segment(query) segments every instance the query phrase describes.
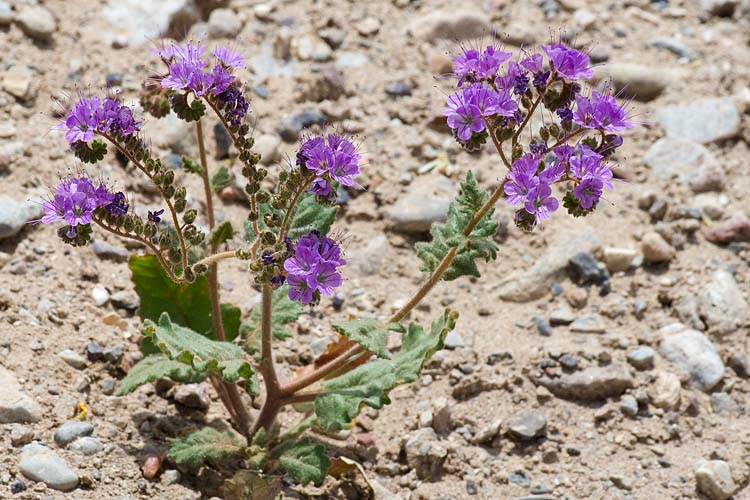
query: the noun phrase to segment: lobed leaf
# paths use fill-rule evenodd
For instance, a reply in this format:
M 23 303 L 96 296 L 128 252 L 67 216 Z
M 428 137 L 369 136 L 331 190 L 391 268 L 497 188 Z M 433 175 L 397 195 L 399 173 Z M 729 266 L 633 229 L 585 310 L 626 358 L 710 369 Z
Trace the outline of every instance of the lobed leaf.
M 284 471 L 298 484 L 305 485 L 311 482 L 317 485 L 322 483 L 331 464 L 330 459 L 326 456 L 324 446 L 317 444 L 312 444 L 309 438 L 304 438 L 298 441 L 288 441 L 272 450 L 272 457 L 276 458 L 280 469 Z
M 332 324 L 333 328 L 339 333 L 346 336 L 352 341 L 363 346 L 369 351 L 381 358 L 388 358 L 389 354 L 386 350 L 387 339 L 388 339 L 388 330 L 403 331 L 402 327 L 398 324 L 392 325 L 385 325 L 375 319 L 369 318 L 363 318 L 350 321 L 338 322 Z
M 142 320 L 158 321 L 163 312 L 168 313 L 172 321 L 209 338 L 216 339 L 211 311 L 208 283 L 205 276 L 200 276 L 192 283 L 175 284 L 166 274 L 154 255 L 130 256 L 129 264 L 135 289 L 140 298 L 139 314 Z M 232 341 L 239 333 L 241 310 L 230 304 L 221 304 L 222 320 L 227 341 Z M 153 345 L 142 344 L 142 350 L 147 353 L 157 352 Z
M 233 383 L 242 378 L 246 380 L 246 389 L 250 390 L 253 383 L 253 368 L 245 358 L 243 350 L 238 346 L 231 343 L 212 340 L 190 329 L 172 322 L 168 314 L 164 313 L 160 316 L 158 324 L 147 320 L 143 332 L 169 359 L 185 363 L 200 373 L 212 373 L 217 375 L 227 382 Z
M 497 257 L 497 247 L 491 239 L 497 229 L 497 224 L 491 219 L 494 209 L 489 210 L 467 237 L 463 234 L 474 215 L 479 211 L 486 200 L 486 193 L 480 190 L 472 173 L 468 172 L 465 180 L 461 185 L 461 195 L 449 206 L 446 223 L 433 223 L 431 228 L 432 240 L 428 242 L 420 242 L 416 244 L 417 255 L 423 262 L 420 269 L 425 272 L 433 272 L 452 248 L 456 247 L 456 256 L 442 278 L 449 281 L 465 275 L 479 277 L 480 273 L 476 264 L 476 259 L 493 260 Z
M 72 148 L 75 155 L 78 159 L 85 163 L 95 164 L 103 159 L 107 151 L 106 145 L 100 138 L 95 138 L 90 145 L 84 141 L 79 141 L 73 144 Z
M 201 175 L 203 174 L 203 169 L 201 165 L 195 160 L 185 156 L 182 156 L 182 167 L 186 172 Z
M 205 113 L 206 107 L 201 100 L 197 98 L 188 103 L 188 93 L 171 93 L 169 96 L 169 103 L 171 108 L 177 117 L 187 122 L 198 121 Z
M 222 190 L 230 185 L 232 181 L 229 171 L 226 166 L 221 166 L 215 174 L 211 177 L 210 182 L 211 188 L 215 193 L 219 193 Z
M 378 410 L 391 401 L 387 394 L 398 385 L 412 382 L 417 379 L 426 360 L 442 347 L 445 336 L 455 325 L 458 314 L 447 308 L 442 317 L 433 323 L 429 334 L 425 333 L 419 325 L 411 324 L 403 336 L 401 349 L 390 359 L 381 359 L 364 364 L 338 377 L 325 381 L 321 385 L 326 392 L 315 399 L 315 412 L 320 426 L 327 431 L 337 431 L 342 429 L 356 417 L 364 404 Z
M 205 379 L 206 374 L 195 371 L 189 366 L 183 363 L 171 360 L 162 354 L 155 354 L 147 356 L 131 368 L 125 378 L 121 381 L 120 386 L 117 392 L 117 396 L 123 396 L 133 391 L 138 387 L 142 385 L 164 377 L 169 378 L 176 382 L 188 384 L 201 382 Z
M 205 463 L 217 465 L 223 460 L 232 456 L 237 456 L 243 453 L 246 447 L 246 443 L 244 439 L 232 432 L 222 432 L 210 427 L 206 427 L 198 431 L 191 433 L 187 437 L 174 440 L 167 456 L 179 464 L 197 467 Z
M 294 208 L 288 233 L 293 240 L 306 235 L 313 230 L 318 230 L 321 234 L 326 235 L 335 221 L 337 212 L 337 207 L 333 207 L 320 204 L 316 200 L 316 196 L 311 193 L 306 193 L 300 197 Z
M 210 245 L 212 248 L 216 248 L 220 245 L 228 240 L 233 238 L 235 232 L 231 222 L 227 221 L 222 221 L 219 225 L 215 227 L 210 236 Z

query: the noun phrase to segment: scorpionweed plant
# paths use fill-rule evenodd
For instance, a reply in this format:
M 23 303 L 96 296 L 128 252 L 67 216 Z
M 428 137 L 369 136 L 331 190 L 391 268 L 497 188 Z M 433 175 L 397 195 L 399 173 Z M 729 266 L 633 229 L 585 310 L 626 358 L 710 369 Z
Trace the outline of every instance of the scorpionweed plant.
M 613 189 L 610 159 L 623 140 L 618 133 L 632 126 L 613 95 L 585 89 L 581 82 L 593 76 L 588 55 L 558 42 L 542 46 L 541 52 L 512 54 L 495 45 L 463 49 L 454 62 L 455 92 L 449 95 L 442 113 L 460 146 L 472 152 L 489 140 L 497 153 L 497 173 L 505 179 L 491 194 L 483 191 L 469 172 L 443 223 L 433 224 L 430 241 L 415 245 L 426 279 L 407 302 L 384 322 L 369 317 L 332 323 L 339 337 L 314 363 L 298 371 L 292 380 L 281 380 L 274 365 L 273 342 L 290 336 L 286 326 L 342 284 L 347 262 L 338 241 L 327 234 L 336 216 L 335 195 L 338 186 L 355 186 L 361 158 L 356 145 L 344 133 L 305 134 L 293 165 L 279 166 L 272 183 L 259 161 L 247 121 L 249 105 L 244 85 L 233 73 L 245 63 L 239 54 L 222 46 L 208 53 L 204 44 L 168 45 L 154 53 L 164 62 L 164 73 L 146 79 L 140 98 L 143 111 L 158 119 L 170 113 L 194 125 L 200 159 L 182 158 L 183 173 L 178 175 L 153 154 L 141 131 L 142 117 L 114 96 L 79 98 L 60 125 L 77 159 L 95 165 L 112 148 L 157 187 L 165 208 L 140 216 L 133 211 L 127 195 L 83 174 L 63 179 L 44 206 L 43 223 L 59 224 L 58 237 L 73 246 L 86 245 L 95 228 L 141 243 L 149 253 L 131 257 L 129 264 L 144 323 L 141 349 L 145 357 L 129 370 L 118 391 L 125 395 L 143 384 L 165 377 L 179 384 L 209 380 L 227 410 L 234 432 L 207 427 L 174 441 L 168 457 L 180 465 L 215 464 L 239 456 L 243 467 L 226 486 L 236 497 L 249 497 L 262 486 L 278 492 L 281 474 L 298 483 L 322 483 L 332 463 L 324 447 L 308 435 L 340 431 L 350 425 L 363 407 L 382 408 L 394 386 L 415 381 L 427 359 L 442 346 L 445 335 L 456 325 L 457 313 L 447 308 L 427 329 L 404 320 L 439 281 L 479 275 L 477 261 L 496 259 L 494 205 L 503 197 L 516 208 L 515 224 L 530 231 L 562 206 L 576 218 L 594 212 L 604 189 Z M 217 222 L 213 196 L 230 181 L 227 168 L 208 165 L 202 119 L 212 112 L 230 135 L 241 163 L 249 212 L 241 233 L 228 221 Z M 243 320 L 239 307 L 221 302 L 217 282 L 218 262 L 228 259 L 244 260 L 255 285 L 262 291 L 262 303 Z M 189 203 L 183 179 L 192 174 L 203 180 L 203 205 Z M 276 419 L 281 409 L 290 406 L 304 414 L 298 426 L 283 430 Z M 392 353 L 386 346 L 391 331 L 401 336 L 400 349 Z

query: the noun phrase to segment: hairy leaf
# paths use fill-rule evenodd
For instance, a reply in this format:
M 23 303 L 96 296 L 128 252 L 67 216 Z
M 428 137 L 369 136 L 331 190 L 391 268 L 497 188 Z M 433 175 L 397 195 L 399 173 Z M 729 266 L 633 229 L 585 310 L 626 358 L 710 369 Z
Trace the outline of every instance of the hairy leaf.
M 233 238 L 235 232 L 232 225 L 230 221 L 222 221 L 219 225 L 215 227 L 211 234 L 210 239 L 210 244 L 213 249 L 217 247 L 228 240 Z
M 154 255 L 131 256 L 129 262 L 135 289 L 140 298 L 139 312 L 141 319 L 157 322 L 163 312 L 168 313 L 172 321 L 195 331 L 210 338 L 216 339 L 211 311 L 208 283 L 204 276 L 198 277 L 193 283 L 183 284 L 175 284 L 166 274 Z M 222 320 L 227 340 L 233 340 L 239 333 L 241 311 L 237 307 L 230 304 L 221 304 Z M 154 348 L 145 344 L 143 352 L 157 352 Z
M 288 298 L 288 293 L 289 287 L 285 284 L 274 291 L 272 301 L 272 309 L 271 330 L 272 334 L 276 339 L 283 340 L 291 336 L 290 332 L 286 325 L 293 323 L 305 312 L 304 308 L 297 302 L 293 301 Z M 259 303 L 252 311 L 250 317 L 249 322 L 242 325 L 242 334 L 246 341 L 246 347 L 250 353 L 255 353 L 260 347 L 260 340 L 262 321 L 262 307 Z
M 449 281 L 465 275 L 479 277 L 480 274 L 475 261 L 480 258 L 488 261 L 497 257 L 497 247 L 492 240 L 498 225 L 490 218 L 495 210 L 491 208 L 467 236 L 463 234 L 472 218 L 480 210 L 486 199 L 486 194 L 480 190 L 473 175 L 470 171 L 461 185 L 462 194 L 449 206 L 446 223 L 433 223 L 431 230 L 432 238 L 431 242 L 420 242 L 416 244 L 417 255 L 423 262 L 421 270 L 425 272 L 433 272 L 452 248 L 456 247 L 456 256 L 442 277 Z
M 269 229 L 265 223 L 265 217 L 268 215 L 274 215 L 278 216 L 280 221 L 283 217 L 283 212 L 272 207 L 270 203 L 264 203 L 259 205 L 258 210 L 259 214 L 259 218 L 257 222 L 260 232 Z M 255 240 L 256 236 L 253 230 L 252 223 L 249 221 L 245 221 L 244 225 L 246 241 L 251 242 Z M 278 234 L 278 229 L 270 229 L 276 234 Z
M 278 459 L 279 468 L 286 472 L 297 484 L 305 485 L 311 482 L 318 484 L 322 483 L 325 477 L 331 462 L 325 453 L 324 446 L 317 444 L 312 444 L 309 438 L 304 438 L 298 441 L 288 441 L 275 448 L 272 452 L 272 456 Z
M 190 122 L 199 120 L 204 114 L 206 109 L 204 103 L 199 99 L 194 99 L 189 104 L 188 99 L 188 93 L 171 93 L 169 96 L 169 101 L 171 108 L 180 119 Z
M 206 427 L 190 434 L 184 438 L 174 440 L 169 451 L 168 456 L 178 464 L 196 467 L 207 462 L 216 465 L 226 458 L 242 454 L 246 446 L 245 440 L 231 432 L 222 432 L 210 427 Z
M 316 200 L 316 196 L 311 193 L 307 193 L 301 196 L 294 209 L 291 220 L 290 227 L 288 234 L 294 240 L 307 234 L 312 230 L 318 230 L 321 234 L 326 235 L 335 220 L 337 211 L 337 207 L 332 207 L 320 204 Z
M 354 342 L 361 345 L 380 358 L 388 358 L 389 356 L 386 350 L 387 339 L 389 330 L 402 331 L 401 326 L 397 324 L 393 325 L 384 325 L 375 319 L 367 318 L 353 320 L 335 323 L 332 324 L 333 328 L 339 333 L 347 337 Z
M 92 141 L 91 145 L 90 145 L 83 141 L 79 141 L 73 144 L 72 148 L 76 157 L 80 160 L 85 163 L 95 164 L 103 159 L 107 151 L 106 144 L 101 139 L 97 138 Z
M 190 157 L 182 156 L 182 164 L 183 168 L 186 172 L 195 174 L 202 175 L 203 169 L 199 163 L 193 159 L 189 158 Z
M 240 470 L 234 475 L 232 479 L 227 481 L 223 489 L 224 497 L 227 500 L 276 500 L 282 489 L 281 479 L 277 477 L 264 476 L 257 472 L 244 470 Z
M 226 381 L 232 383 L 244 378 L 248 384 L 252 384 L 253 370 L 240 347 L 231 343 L 212 340 L 190 329 L 172 322 L 167 313 L 162 313 L 157 324 L 147 320 L 143 332 L 145 336 L 149 337 L 158 348 L 171 359 L 190 365 L 195 370 L 202 373 L 207 372 L 218 375 Z
M 230 185 L 232 181 L 229 171 L 226 166 L 222 166 L 212 177 L 210 180 L 211 188 L 215 193 L 219 193 L 222 190 Z
M 445 335 L 454 327 L 458 314 L 447 308 L 439 320 L 432 323 L 430 333 L 426 334 L 418 324 L 410 324 L 407 332 L 403 335 L 401 349 L 390 359 L 381 359 L 364 364 L 340 376 L 321 383 L 325 393 L 315 398 L 315 409 L 319 426 L 328 431 L 337 431 L 342 429 L 356 417 L 364 404 L 378 410 L 391 401 L 387 394 L 398 385 L 415 381 L 418 377 L 425 362 L 438 350 L 442 348 Z
M 126 376 L 121 382 L 117 394 L 119 397 L 125 395 L 133 391 L 139 386 L 163 377 L 169 378 L 178 383 L 197 383 L 205 380 L 206 374 L 194 370 L 189 366 L 184 363 L 171 360 L 162 354 L 153 354 L 146 357 L 132 367 Z

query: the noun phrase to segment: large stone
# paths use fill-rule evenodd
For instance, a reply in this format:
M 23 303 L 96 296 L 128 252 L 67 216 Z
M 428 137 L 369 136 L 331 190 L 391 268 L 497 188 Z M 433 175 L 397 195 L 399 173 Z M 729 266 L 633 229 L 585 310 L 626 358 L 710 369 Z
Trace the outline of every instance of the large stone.
M 260 163 L 264 165 L 269 165 L 275 162 L 279 157 L 278 150 L 281 144 L 281 140 L 277 134 L 262 134 L 255 139 L 253 150 L 261 155 Z
M 408 465 L 415 470 L 418 478 L 424 480 L 430 480 L 434 481 L 441 478 L 443 470 L 443 465 L 447 456 L 447 449 L 441 445 L 434 430 L 429 427 L 419 429 L 406 436 L 402 445 L 406 455 L 406 460 Z
M 731 98 L 727 97 L 709 98 L 695 100 L 687 104 L 673 105 L 658 108 L 655 113 L 658 121 L 665 129 L 667 135 L 684 137 L 702 143 L 706 143 L 735 137 L 739 132 L 740 121 L 738 109 Z
M 681 71 L 670 68 L 662 68 L 655 72 L 653 67 L 634 63 L 618 63 L 614 62 L 595 67 L 595 77 L 596 81 L 611 80 L 614 90 L 624 96 L 646 101 L 651 100 L 659 96 L 663 91 L 680 78 Z
M 378 235 L 368 241 L 364 247 L 350 249 L 347 253 L 347 264 L 361 276 L 370 276 L 378 273 L 389 251 L 389 244 L 387 238 L 383 235 Z
M 394 230 L 409 233 L 423 233 L 429 231 L 432 223 L 445 221 L 449 205 L 456 195 L 458 191 L 454 183 L 445 177 L 441 176 L 431 176 L 419 177 L 410 185 L 406 194 L 399 198 L 397 202 L 389 211 Z
M 750 309 L 745 298 L 745 291 L 739 287 L 732 274 L 724 270 L 718 270 L 713 273 L 710 280 L 703 288 L 698 300 L 698 310 L 700 315 L 704 320 L 710 333 L 720 336 L 730 334 L 746 326 L 750 320 Z
M 32 201 L 18 200 L 5 196 L 0 195 L 0 239 L 11 237 L 20 232 L 27 222 L 32 220 L 39 219 L 43 214 L 41 204 Z
M 54 439 L 58 446 L 65 447 L 70 443 L 81 437 L 89 436 L 93 433 L 94 427 L 92 423 L 76 420 L 71 420 L 64 423 L 54 434 Z
M 636 267 L 639 259 L 639 253 L 636 249 L 613 247 L 606 247 L 603 251 L 604 259 L 607 268 L 610 273 L 622 272 L 626 271 L 632 267 Z
M 32 423 L 41 420 L 41 409 L 38 404 L 27 395 L 21 391 L 21 387 L 13 373 L 1 366 L 0 367 L 0 404 L 0 424 L 15 423 Z
M 629 388 L 633 387 L 634 381 L 626 365 L 616 363 L 600 367 L 592 367 L 570 374 L 565 374 L 558 378 L 551 378 L 543 377 L 537 381 L 557 396 L 567 399 L 585 401 L 597 401 L 619 396 Z
M 523 441 L 529 441 L 537 438 L 543 435 L 546 431 L 546 427 L 547 421 L 545 415 L 539 412 L 530 411 L 524 412 L 518 415 L 511 417 L 508 422 L 508 432 L 516 439 Z
M 641 248 L 646 262 L 654 264 L 672 261 L 676 254 L 675 249 L 658 233 L 654 231 L 649 231 L 643 237 L 641 243 Z
M 579 227 L 575 233 L 563 231 L 562 236 L 550 242 L 547 252 L 535 261 L 529 269 L 522 269 L 512 274 L 497 285 L 499 299 L 512 302 L 526 302 L 540 298 L 546 294 L 553 282 L 563 278 L 570 259 L 579 252 L 590 252 L 599 246 L 599 239 L 595 232 L 589 228 Z
M 703 146 L 693 140 L 680 137 L 668 137 L 657 140 L 644 155 L 643 160 L 656 176 L 662 179 L 676 178 L 682 183 L 689 186 L 696 192 L 719 190 L 724 186 L 724 174 L 713 154 Z
M 34 83 L 36 78 L 34 70 L 30 67 L 25 65 L 13 64 L 2 73 L 2 89 L 9 93 L 21 101 L 26 102 L 33 101 L 36 96 L 37 88 Z
M 689 329 L 678 323 L 663 327 L 658 333 L 660 340 L 659 351 L 661 355 L 689 377 L 690 384 L 699 389 L 707 392 L 717 385 L 724 375 L 724 365 L 715 348 L 707 336 L 698 331 Z
M 109 43 L 137 45 L 148 42 L 163 36 L 179 37 L 183 34 L 206 13 L 201 10 L 202 6 L 207 9 L 218 6 L 221 2 L 205 2 L 201 0 L 164 0 L 156 2 L 137 0 L 110 0 L 102 10 L 104 17 L 111 25 L 112 29 L 100 31 L 101 36 Z
M 56 19 L 50 11 L 43 7 L 34 5 L 35 6 L 23 6 L 16 15 L 15 20 L 16 23 L 26 35 L 37 40 L 44 41 L 48 40 L 55 32 L 57 28 Z
M 707 461 L 703 460 L 697 463 L 695 471 L 696 489 L 710 500 L 728 500 L 732 495 L 737 487 L 732 477 L 730 468 L 728 463 L 722 460 L 715 460 Z
M 242 22 L 236 13 L 230 9 L 219 8 L 213 11 L 210 15 L 208 22 L 208 29 L 209 35 L 213 38 L 233 38 L 242 30 Z
M 407 29 L 413 36 L 424 41 L 433 42 L 439 39 L 445 39 L 455 41 L 492 36 L 492 29 L 487 16 L 477 10 L 455 10 L 451 11 L 434 11 L 413 20 Z
M 44 482 L 50 488 L 61 491 L 71 491 L 77 487 L 79 480 L 76 474 L 61 457 L 45 446 L 36 443 L 32 443 L 25 446 L 22 451 L 19 466 L 20 471 L 28 478 L 34 481 Z

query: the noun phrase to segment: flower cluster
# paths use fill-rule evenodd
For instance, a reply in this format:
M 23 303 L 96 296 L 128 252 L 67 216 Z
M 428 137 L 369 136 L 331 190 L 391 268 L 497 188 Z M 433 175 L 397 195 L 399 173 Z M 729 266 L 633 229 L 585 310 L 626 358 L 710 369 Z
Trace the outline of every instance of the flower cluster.
M 174 44 L 155 52 L 165 61 L 169 69 L 169 74 L 162 78 L 160 83 L 163 88 L 177 91 L 182 90 L 189 90 L 199 97 L 209 92 L 217 96 L 228 90 L 236 78 L 232 73 L 233 69 L 245 67 L 242 56 L 224 47 L 217 48 L 211 52 L 215 59 L 215 63 L 211 69 L 207 69 L 208 63 L 202 56 L 206 50 L 205 46 L 198 44 L 188 44 L 184 47 Z
M 559 208 L 560 202 L 553 194 L 552 184 L 568 182 L 570 189 L 562 199 L 562 204 L 574 216 L 585 215 L 596 207 L 604 188 L 612 189 L 612 171 L 606 160 L 622 143 L 621 132 L 633 126 L 624 108 L 612 94 L 594 91 L 584 95 L 579 80 L 594 77 L 588 54 L 559 43 L 542 46 L 540 52 L 522 54 L 517 58 L 493 45 L 480 49 L 465 50 L 454 59 L 454 74 L 458 80 L 456 92 L 448 96 L 443 113 L 458 142 L 469 151 L 477 147 L 491 135 L 509 171 L 504 184 L 504 192 L 510 205 L 521 206 L 515 215 L 518 227 L 529 230 Z M 525 148 L 519 139 L 524 128 L 538 121 L 543 122 L 538 131 L 527 131 L 525 137 L 531 138 Z M 540 120 L 530 120 L 534 113 L 539 113 Z
M 53 196 L 42 204 L 44 216 L 36 222 L 48 224 L 64 221 L 67 225 L 66 234 L 67 238 L 74 238 L 80 226 L 87 226 L 91 223 L 95 210 L 100 207 L 104 207 L 109 212 L 116 215 L 122 215 L 128 211 L 128 205 L 125 201 L 125 196 L 122 192 L 114 193 L 110 192 L 104 184 L 100 183 L 96 187 L 90 178 L 83 177 L 65 179 L 55 188 Z
M 318 299 L 319 294 L 332 295 L 334 289 L 340 286 L 343 281 L 342 276 L 338 272 L 338 268 L 347 262 L 341 257 L 341 249 L 335 240 L 323 236 L 317 231 L 311 231 L 308 235 L 300 239 L 292 246 L 292 254 L 284 263 L 284 268 L 288 274 L 287 279 L 290 289 L 288 294 L 290 299 L 306 304 L 314 303 Z
M 96 96 L 89 98 L 81 97 L 75 104 L 59 127 L 66 130 L 65 136 L 67 141 L 72 145 L 79 143 L 87 143 L 93 139 L 95 133 L 115 135 L 128 136 L 140 130 L 141 123 L 136 121 L 130 108 L 119 103 L 116 99 L 108 97 L 103 100 Z
M 361 157 L 353 143 L 347 139 L 337 134 L 329 134 L 325 136 L 318 136 L 309 138 L 301 145 L 296 157 L 296 164 L 314 172 L 317 176 L 312 184 L 311 191 L 319 196 L 328 197 L 333 191 L 331 181 L 335 181 L 345 186 L 355 186 L 354 178 L 360 173 L 359 161 Z

